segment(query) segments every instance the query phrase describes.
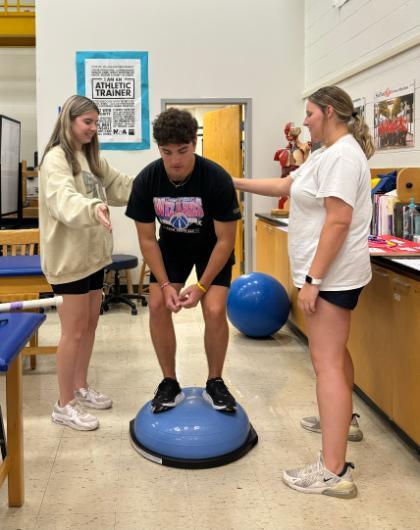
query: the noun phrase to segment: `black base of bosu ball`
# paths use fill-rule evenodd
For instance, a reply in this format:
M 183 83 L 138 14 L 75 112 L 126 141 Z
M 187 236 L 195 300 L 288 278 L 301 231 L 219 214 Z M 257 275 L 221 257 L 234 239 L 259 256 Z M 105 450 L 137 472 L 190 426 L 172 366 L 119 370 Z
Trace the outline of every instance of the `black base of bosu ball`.
M 214 467 L 224 465 L 234 461 L 242 457 L 258 443 L 258 435 L 250 423 L 244 409 L 238 404 L 235 413 L 214 410 L 202 397 L 203 388 L 190 387 L 182 390 L 186 398 L 173 409 L 156 414 L 152 412 L 150 402 L 145 404 L 134 419 L 130 423 L 130 435 L 133 448 L 144 457 L 156 463 L 172 467 L 197 469 Z

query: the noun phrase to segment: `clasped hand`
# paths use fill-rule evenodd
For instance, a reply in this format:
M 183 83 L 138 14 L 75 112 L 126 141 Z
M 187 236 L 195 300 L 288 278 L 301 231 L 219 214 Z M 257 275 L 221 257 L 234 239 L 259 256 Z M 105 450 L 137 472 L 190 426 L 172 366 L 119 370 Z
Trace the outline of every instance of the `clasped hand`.
M 198 286 L 194 284 L 187 287 L 178 293 L 175 288 L 171 285 L 166 286 L 163 290 L 166 308 L 175 313 L 179 312 L 183 308 L 192 308 L 196 306 L 203 296 L 204 294 L 198 287 Z

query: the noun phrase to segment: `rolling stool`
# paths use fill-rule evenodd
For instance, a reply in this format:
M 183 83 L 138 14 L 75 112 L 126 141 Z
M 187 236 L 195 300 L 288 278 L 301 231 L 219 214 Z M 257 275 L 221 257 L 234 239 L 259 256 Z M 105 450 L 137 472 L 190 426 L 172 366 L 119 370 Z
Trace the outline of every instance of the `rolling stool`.
M 138 266 L 138 260 L 136 256 L 119 254 L 114 254 L 112 257 L 112 263 L 105 268 L 105 272 L 114 272 L 114 281 L 110 288 L 110 292 L 106 294 L 101 306 L 101 314 L 109 310 L 109 305 L 113 303 L 123 303 L 131 307 L 131 315 L 137 315 L 137 309 L 135 303 L 131 300 L 141 300 L 142 305 L 146 306 L 147 302 L 144 296 L 140 294 L 129 293 L 121 293 L 120 276 L 120 271 L 126 270 L 127 274 L 127 289 L 132 291 L 131 281 L 129 279 L 129 271 Z

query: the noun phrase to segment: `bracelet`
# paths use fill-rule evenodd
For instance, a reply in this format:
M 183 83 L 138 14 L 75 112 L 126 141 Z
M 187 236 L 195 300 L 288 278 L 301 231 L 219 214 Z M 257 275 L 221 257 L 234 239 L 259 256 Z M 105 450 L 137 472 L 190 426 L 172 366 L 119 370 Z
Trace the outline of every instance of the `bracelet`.
M 197 286 L 204 294 L 207 293 L 207 290 L 198 280 L 196 284 Z
M 160 287 L 162 290 L 169 285 L 171 284 L 169 283 L 171 282 L 167 281 L 165 282 L 161 284 L 160 283 Z

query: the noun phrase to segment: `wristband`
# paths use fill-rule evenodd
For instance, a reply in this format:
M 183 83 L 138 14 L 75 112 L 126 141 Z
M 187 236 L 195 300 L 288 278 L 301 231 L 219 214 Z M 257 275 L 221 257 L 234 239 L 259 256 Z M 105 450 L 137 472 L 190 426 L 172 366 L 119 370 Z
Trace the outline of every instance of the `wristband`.
M 196 284 L 197 286 L 204 294 L 207 293 L 207 290 L 198 280 Z
M 160 288 L 163 290 L 166 286 L 170 285 L 170 282 L 169 281 L 165 281 L 167 282 L 162 282 L 164 283 L 160 284 Z
M 320 286 L 322 283 L 322 279 L 318 279 L 314 278 L 309 275 L 306 275 L 305 280 L 306 283 L 313 285 Z

